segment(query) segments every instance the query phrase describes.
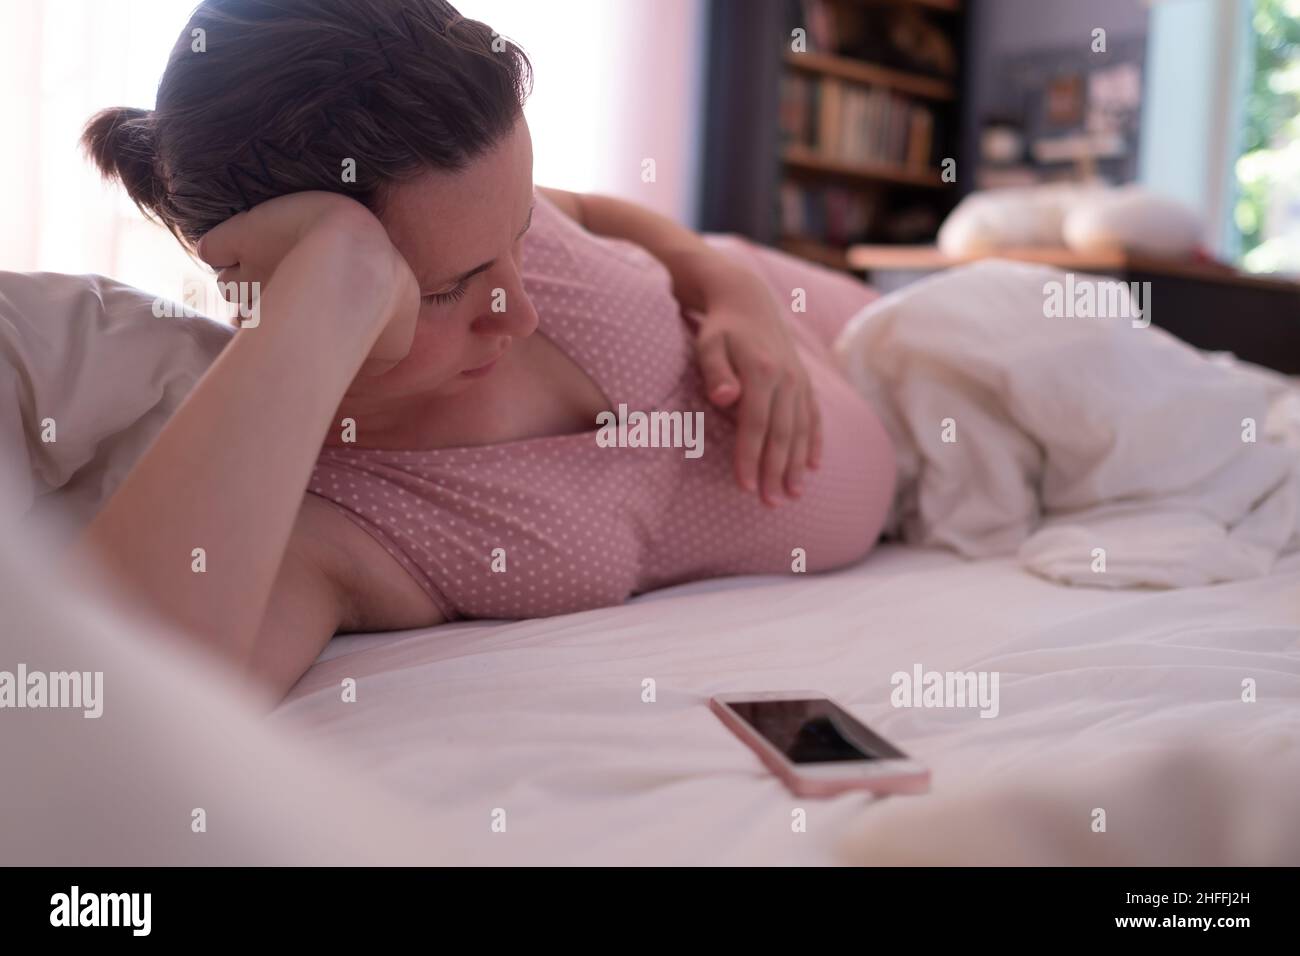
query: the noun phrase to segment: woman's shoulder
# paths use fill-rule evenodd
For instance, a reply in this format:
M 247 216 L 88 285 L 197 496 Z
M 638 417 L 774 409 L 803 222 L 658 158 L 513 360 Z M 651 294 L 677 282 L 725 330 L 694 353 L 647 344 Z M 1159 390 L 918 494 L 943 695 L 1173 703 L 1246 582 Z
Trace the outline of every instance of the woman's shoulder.
M 539 205 L 558 211 L 575 223 L 581 225 L 583 221 L 580 200 L 577 194 L 569 191 L 535 185 L 534 190 L 535 202 Z
M 534 273 L 534 278 L 546 277 L 591 282 L 609 286 L 630 283 L 644 293 L 649 288 L 666 290 L 671 288 L 671 278 L 662 263 L 640 245 L 627 240 L 600 235 L 588 229 L 582 217 L 580 202 L 576 193 L 535 186 L 535 206 L 532 225 L 525 239 L 525 271 Z
M 633 402 L 654 403 L 673 388 L 683 374 L 690 355 L 690 333 L 672 291 L 672 278 L 664 264 L 635 242 L 596 235 L 564 212 L 546 195 L 549 191 L 538 189 L 533 225 L 524 242 L 523 283 L 538 312 L 540 330 L 574 359 L 611 397 L 618 396 Z

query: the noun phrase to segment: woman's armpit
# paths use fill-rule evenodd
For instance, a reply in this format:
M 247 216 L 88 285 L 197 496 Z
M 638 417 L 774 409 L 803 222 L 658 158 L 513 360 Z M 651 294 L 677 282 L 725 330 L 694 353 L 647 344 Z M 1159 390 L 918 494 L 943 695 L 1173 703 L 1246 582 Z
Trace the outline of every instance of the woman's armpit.
M 305 548 L 338 590 L 341 600 L 340 632 L 380 631 L 431 626 L 448 621 L 448 615 L 394 555 L 372 534 L 339 505 L 315 494 L 307 493 L 294 535 L 299 547 Z

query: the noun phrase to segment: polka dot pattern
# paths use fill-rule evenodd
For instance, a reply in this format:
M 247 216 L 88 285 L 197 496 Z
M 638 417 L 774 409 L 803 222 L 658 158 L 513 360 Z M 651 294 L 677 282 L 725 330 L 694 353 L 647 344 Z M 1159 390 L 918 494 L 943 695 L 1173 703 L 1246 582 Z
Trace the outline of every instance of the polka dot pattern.
M 703 577 L 749 573 L 791 573 L 793 548 L 803 548 L 810 572 L 860 559 L 876 540 L 894 486 L 894 460 L 887 436 L 872 412 L 833 369 L 824 310 L 815 323 L 792 322 L 797 343 L 817 385 L 825 432 L 823 468 L 809 475 L 803 499 L 770 509 L 739 488 L 733 476 L 735 424 L 707 404 L 695 360 L 692 332 L 672 295 L 670 274 L 659 262 L 635 244 L 593 236 L 538 194 L 533 226 L 524 241 L 524 284 L 539 314 L 539 329 L 588 373 L 616 408 L 704 413 L 704 454 L 689 460 L 680 448 L 602 448 L 594 431 L 483 446 L 396 451 L 347 447 L 323 447 L 307 490 L 334 503 L 382 544 L 430 596 L 447 618 L 533 618 L 616 604 L 641 591 Z M 786 284 L 795 279 L 808 290 L 809 315 L 819 306 L 846 319 L 873 294 L 858 282 L 728 237 L 708 237 L 715 247 L 746 262 L 768 281 L 779 300 L 789 300 Z

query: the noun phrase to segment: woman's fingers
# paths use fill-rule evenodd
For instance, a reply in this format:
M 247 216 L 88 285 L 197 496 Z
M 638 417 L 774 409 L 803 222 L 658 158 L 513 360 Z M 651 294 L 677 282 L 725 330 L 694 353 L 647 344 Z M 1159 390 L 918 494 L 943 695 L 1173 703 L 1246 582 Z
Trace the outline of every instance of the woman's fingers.
M 698 357 L 707 395 L 710 401 L 720 407 L 728 407 L 741 395 L 741 385 L 728 353 L 725 336 L 715 335 L 701 340 L 698 347 Z
M 821 467 L 823 447 L 823 428 L 820 410 L 815 392 L 810 387 L 806 396 L 806 400 L 811 424 L 808 454 L 808 467 L 815 470 Z
M 797 394 L 793 388 L 785 386 L 774 391 L 763 454 L 761 495 L 764 502 L 771 506 L 778 504 L 783 490 L 783 480 L 789 463 L 791 448 L 795 435 L 797 404 Z
M 809 408 L 810 397 L 806 389 L 796 393 L 795 404 L 795 413 L 796 429 L 791 445 L 787 469 L 785 475 L 785 490 L 790 497 L 797 498 L 802 495 L 810 445 L 812 438 L 812 414 Z
M 240 262 L 241 233 L 248 216 L 248 212 L 241 212 L 226 220 L 207 232 L 200 240 L 196 250 L 200 259 L 215 269 L 223 270 Z
M 747 377 L 741 396 L 737 417 L 735 459 L 737 481 L 745 491 L 759 492 L 759 468 L 766 441 L 775 390 L 773 379 L 752 374 Z
M 200 259 L 217 271 L 216 280 L 219 293 L 226 302 L 233 305 L 240 305 L 241 283 L 248 281 L 241 268 L 243 256 L 241 249 L 240 236 L 248 213 L 240 213 L 210 230 L 200 239 L 196 250 Z
M 242 276 L 242 272 L 239 262 L 219 270 L 216 277 L 218 291 L 228 304 L 237 305 L 241 304 L 241 298 L 246 301 L 250 297 L 244 285 L 245 280 Z

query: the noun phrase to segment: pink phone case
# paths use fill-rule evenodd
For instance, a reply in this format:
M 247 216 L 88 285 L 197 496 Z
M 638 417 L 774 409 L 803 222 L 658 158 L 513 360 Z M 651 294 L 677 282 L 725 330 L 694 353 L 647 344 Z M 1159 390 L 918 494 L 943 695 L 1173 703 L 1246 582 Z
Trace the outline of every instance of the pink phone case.
M 760 759 L 796 796 L 827 797 L 854 790 L 865 790 L 877 795 L 926 793 L 929 788 L 930 774 L 928 769 L 919 766 L 916 771 L 895 775 L 884 775 L 868 779 L 847 776 L 842 779 L 812 779 L 799 774 L 798 768 L 779 757 L 753 728 L 733 712 L 726 704 L 711 697 L 710 708 Z

